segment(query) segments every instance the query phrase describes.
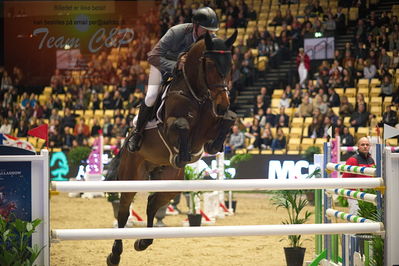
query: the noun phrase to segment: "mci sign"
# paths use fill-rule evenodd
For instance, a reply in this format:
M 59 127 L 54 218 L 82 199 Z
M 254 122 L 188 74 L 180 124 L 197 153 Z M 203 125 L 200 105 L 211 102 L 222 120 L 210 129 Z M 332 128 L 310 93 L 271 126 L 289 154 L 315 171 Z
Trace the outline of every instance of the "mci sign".
M 268 170 L 268 179 L 304 179 L 318 167 L 317 165 L 311 164 L 307 161 L 303 160 L 296 161 L 292 160 L 283 160 L 285 161 L 277 160 L 270 160 Z

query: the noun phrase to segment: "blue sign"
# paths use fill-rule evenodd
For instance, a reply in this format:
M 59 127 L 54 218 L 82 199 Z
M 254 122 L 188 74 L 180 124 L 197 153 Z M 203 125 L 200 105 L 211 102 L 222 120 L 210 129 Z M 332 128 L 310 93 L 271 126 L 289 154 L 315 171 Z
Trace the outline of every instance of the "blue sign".
M 31 162 L 0 162 L 0 215 L 7 218 L 11 212 L 19 219 L 27 221 L 31 221 L 32 217 L 31 215 L 32 211 L 31 204 L 32 200 L 31 189 Z

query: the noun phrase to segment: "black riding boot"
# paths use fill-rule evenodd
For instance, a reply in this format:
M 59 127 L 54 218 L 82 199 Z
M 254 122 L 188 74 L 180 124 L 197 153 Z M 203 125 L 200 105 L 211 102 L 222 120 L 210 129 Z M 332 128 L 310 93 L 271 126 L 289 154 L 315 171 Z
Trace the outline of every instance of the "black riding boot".
M 140 107 L 140 108 L 137 121 L 136 126 L 133 133 L 131 138 L 129 139 L 128 148 L 129 152 L 134 152 L 139 150 L 141 146 L 141 142 L 145 126 L 152 115 L 153 107 L 147 107 L 144 102 L 143 102 Z

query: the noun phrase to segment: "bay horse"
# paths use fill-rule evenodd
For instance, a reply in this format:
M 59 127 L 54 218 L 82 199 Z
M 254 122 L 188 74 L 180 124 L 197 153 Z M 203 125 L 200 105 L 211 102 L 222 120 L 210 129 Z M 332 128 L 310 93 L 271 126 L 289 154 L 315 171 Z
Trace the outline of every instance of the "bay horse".
M 111 162 L 105 180 L 184 180 L 184 165 L 199 160 L 204 151 L 213 154 L 223 150 L 223 144 L 228 132 L 235 121 L 236 115 L 228 109 L 230 104 L 229 97 L 229 83 L 231 79 L 232 58 L 231 53 L 232 46 L 237 36 L 236 32 L 226 40 L 212 38 L 207 32 L 204 38 L 193 44 L 186 56 L 186 61 L 180 74 L 176 75 L 170 86 L 168 91 L 164 93 L 164 108 L 161 116 L 163 123 L 158 124 L 157 128 L 145 130 L 140 150 L 136 152 L 129 152 L 127 148 L 128 137 L 117 156 Z M 153 227 L 154 217 L 159 208 L 169 203 L 179 192 L 156 192 L 149 195 L 147 205 L 147 227 Z M 137 192 L 121 193 L 118 217 L 118 228 L 124 228 L 129 216 L 129 207 L 134 197 Z M 122 240 L 114 240 L 112 251 L 107 258 L 107 265 L 112 266 L 119 264 L 123 248 Z M 134 245 L 135 251 L 143 251 L 153 243 L 153 239 L 137 239 Z

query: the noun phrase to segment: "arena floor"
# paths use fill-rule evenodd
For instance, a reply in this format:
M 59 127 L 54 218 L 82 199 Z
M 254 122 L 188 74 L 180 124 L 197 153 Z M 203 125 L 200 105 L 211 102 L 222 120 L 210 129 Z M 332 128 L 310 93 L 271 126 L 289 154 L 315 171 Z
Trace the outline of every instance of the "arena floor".
M 156 239 L 153 245 L 143 252 L 136 252 L 133 247 L 134 240 L 124 240 L 124 250 L 120 265 L 144 265 L 193 266 L 254 265 L 277 266 L 285 265 L 285 261 L 283 247 L 288 245 L 286 236 L 263 237 L 224 237 L 180 239 Z M 51 227 L 60 229 L 75 228 L 107 228 L 112 227 L 113 221 L 112 205 L 103 198 L 91 199 L 69 198 L 65 192 L 51 198 Z M 280 224 L 285 215 L 283 208 L 276 210 L 270 201 L 270 195 L 258 194 L 235 193 L 234 197 L 238 200 L 236 215 L 217 220 L 216 225 L 247 225 Z M 102 241 L 68 241 L 51 244 L 51 265 L 59 266 L 64 265 L 105 265 L 105 260 L 111 249 L 113 241 L 106 240 Z M 305 261 L 312 260 L 314 253 L 314 236 L 304 236 L 304 245 L 306 249 Z M 147 193 L 140 193 L 136 195 L 135 209 L 140 215 L 144 216 Z M 182 226 L 182 221 L 186 218 L 185 214 L 175 216 L 167 216 L 164 221 L 169 226 Z M 183 199 L 179 206 L 183 211 L 187 211 L 185 200 Z M 314 208 L 308 207 L 312 213 Z M 314 222 L 313 215 L 310 223 Z

